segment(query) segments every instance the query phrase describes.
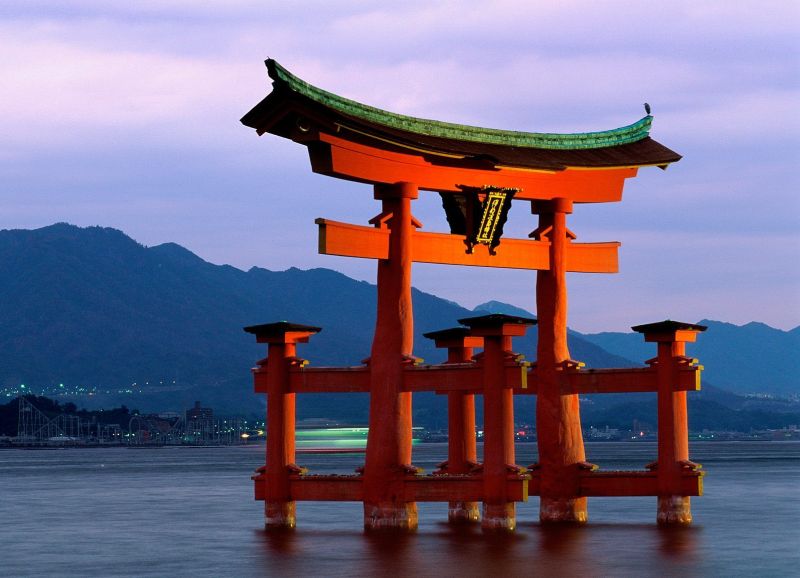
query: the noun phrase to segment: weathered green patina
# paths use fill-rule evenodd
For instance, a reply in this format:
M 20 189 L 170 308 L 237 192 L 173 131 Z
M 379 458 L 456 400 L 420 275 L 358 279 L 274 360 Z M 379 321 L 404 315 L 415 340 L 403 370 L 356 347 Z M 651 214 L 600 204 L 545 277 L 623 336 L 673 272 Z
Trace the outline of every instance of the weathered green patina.
M 549 133 L 535 133 L 484 128 L 412 117 L 393 113 L 348 99 L 314 86 L 292 74 L 274 60 L 270 59 L 266 61 L 271 78 L 277 83 L 284 84 L 287 88 L 310 99 L 315 102 L 350 117 L 393 128 L 427 136 L 505 146 L 560 150 L 592 149 L 617 146 L 636 142 L 648 137 L 653 118 L 650 114 L 630 125 L 606 131 L 567 134 Z

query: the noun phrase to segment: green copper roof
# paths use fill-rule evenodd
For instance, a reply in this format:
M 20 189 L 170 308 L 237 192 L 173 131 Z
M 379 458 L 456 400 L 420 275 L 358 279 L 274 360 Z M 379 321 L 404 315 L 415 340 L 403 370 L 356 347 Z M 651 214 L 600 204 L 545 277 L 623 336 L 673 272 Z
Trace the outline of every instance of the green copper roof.
M 267 63 L 270 75 L 277 82 L 284 83 L 290 89 L 322 105 L 348 116 L 391 128 L 439 138 L 509 146 L 548 149 L 591 149 L 616 146 L 639 141 L 648 136 L 653 117 L 649 115 L 630 125 L 607 131 L 568 134 L 546 133 L 533 133 L 483 128 L 412 117 L 393 113 L 353 101 L 316 87 L 293 75 L 271 58 Z

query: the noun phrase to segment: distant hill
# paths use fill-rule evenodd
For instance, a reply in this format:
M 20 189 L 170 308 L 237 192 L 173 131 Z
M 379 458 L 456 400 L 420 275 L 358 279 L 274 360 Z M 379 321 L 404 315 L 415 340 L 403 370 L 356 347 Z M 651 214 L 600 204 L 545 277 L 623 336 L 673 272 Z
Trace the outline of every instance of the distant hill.
M 228 266 L 213 265 L 174 243 L 145 248 L 117 230 L 98 227 L 80 228 L 62 223 L 35 230 L 0 230 L 0 386 L 12 387 L 24 382 L 34 386 L 62 383 L 113 386 L 148 383 L 153 393 L 197 389 L 214 397 L 242 398 L 250 393 L 249 369 L 264 352 L 241 327 L 280 319 L 323 326 L 323 331 L 301 350 L 314 364 L 356 364 L 369 355 L 375 320 L 375 286 L 326 269 L 271 271 L 254 267 L 247 272 Z M 433 362 L 445 357 L 421 333 L 457 325 L 457 319 L 473 315 L 471 311 L 436 296 L 413 290 L 416 326 L 415 354 Z M 619 360 L 588 342 L 577 341 L 573 347 L 596 364 L 613 364 Z M 535 346 L 530 338 L 519 349 L 532 356 Z
M 766 393 L 785 396 L 800 393 L 800 327 L 786 332 L 755 321 L 741 326 L 723 322 L 703 319 L 697 323 L 708 327 L 707 331 L 699 335 L 696 343 L 687 344 L 687 352 L 692 356 L 698 358 L 705 369 L 703 377 L 717 386 L 736 393 Z M 610 352 L 638 359 L 643 359 L 654 354 L 652 344 L 646 344 L 638 333 L 599 333 L 586 335 L 582 337 Z
M 241 327 L 280 319 L 323 326 L 323 331 L 299 350 L 314 366 L 356 364 L 368 355 L 375 321 L 376 287 L 327 269 L 272 271 L 255 267 L 247 271 L 211 264 L 172 242 L 147 248 L 115 229 L 58 224 L 35 230 L 0 230 L 0 391 L 9 391 L 24 383 L 35 393 L 51 393 L 58 384 L 99 388 L 98 396 L 80 399 L 79 405 L 109 407 L 122 404 L 146 410 L 186 408 L 196 398 L 223 411 L 262 410 L 264 397 L 253 395 L 250 368 L 265 352 Z M 641 338 L 614 334 L 587 336 L 570 332 L 571 356 L 594 367 L 630 366 L 653 355 L 652 349 L 641 351 Z M 433 363 L 445 358 L 422 333 L 457 325 L 457 319 L 477 314 L 446 300 L 414 289 L 415 329 L 415 354 Z M 305 395 L 298 406 L 299 417 L 327 416 L 364 421 L 368 399 L 362 393 L 337 396 Z M 415 396 L 415 420 L 430 425 L 444 425 L 444 398 L 429 394 Z M 536 328 L 523 339 L 515 340 L 515 350 L 535 359 Z M 477 312 L 501 312 L 530 315 L 527 311 L 491 301 L 476 308 Z M 595 396 L 597 411 L 609 409 L 617 396 Z M 520 411 L 532 416 L 532 399 L 520 400 Z M 730 407 L 743 403 L 740 398 L 721 393 Z M 758 338 L 783 332 L 762 326 Z M 764 371 L 780 371 L 770 364 L 760 365 Z M 115 394 L 119 388 L 141 393 Z M 736 342 L 742 352 L 748 344 Z
M 609 351 L 584 338 L 580 333 L 570 330 L 568 336 L 568 344 L 572 358 L 580 361 L 591 367 L 599 368 L 608 367 L 630 367 L 640 365 L 622 353 Z M 490 301 L 476 306 L 473 311 L 473 315 L 478 314 L 500 313 L 536 319 L 536 315 L 524 309 L 498 301 Z M 528 359 L 535 359 L 536 345 L 538 333 L 535 325 L 524 338 L 515 340 L 516 347 L 527 355 Z

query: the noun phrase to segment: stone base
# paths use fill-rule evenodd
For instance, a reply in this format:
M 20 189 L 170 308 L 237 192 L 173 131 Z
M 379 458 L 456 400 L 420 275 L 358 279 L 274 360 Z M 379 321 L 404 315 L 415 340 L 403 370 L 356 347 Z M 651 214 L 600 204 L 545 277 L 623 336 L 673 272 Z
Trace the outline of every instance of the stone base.
M 416 530 L 418 525 L 418 517 L 417 506 L 415 502 L 400 503 L 370 504 L 365 502 L 364 505 L 364 526 L 365 530 Z
M 669 525 L 688 525 L 692 523 L 692 515 L 690 505 L 690 497 L 686 496 L 658 496 L 657 520 L 658 524 Z
M 450 502 L 448 508 L 448 522 L 458 524 L 465 523 L 475 523 L 481 520 L 480 510 L 477 502 Z
M 296 525 L 296 504 L 293 500 L 289 502 L 265 502 L 265 529 L 293 529 Z
M 485 531 L 512 531 L 516 528 L 515 503 L 510 502 L 502 504 L 483 504 L 483 517 L 481 523 L 481 528 Z
M 540 501 L 540 514 L 539 518 L 541 523 L 563 523 L 582 524 L 588 521 L 587 500 L 585 497 L 579 498 L 550 498 L 542 497 Z

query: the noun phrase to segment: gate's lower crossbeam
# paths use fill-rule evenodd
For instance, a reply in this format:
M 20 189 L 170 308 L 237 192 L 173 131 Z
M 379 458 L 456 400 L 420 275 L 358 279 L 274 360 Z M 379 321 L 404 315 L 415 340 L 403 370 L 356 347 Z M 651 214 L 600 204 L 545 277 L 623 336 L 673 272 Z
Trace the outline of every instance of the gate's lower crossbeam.
M 456 501 L 479 502 L 484 500 L 484 481 L 482 475 L 433 475 L 431 476 L 408 476 L 403 483 L 403 501 L 414 502 L 440 502 Z M 292 475 L 289 480 L 291 501 L 363 501 L 363 477 L 358 475 Z M 507 496 L 512 501 L 527 501 L 529 477 L 524 475 L 510 475 L 506 483 Z M 255 500 L 264 500 L 266 495 L 266 477 L 262 474 L 253 477 L 255 484 Z
M 659 488 L 659 481 L 657 472 L 643 471 L 617 471 L 593 472 L 587 471 L 580 474 L 578 496 L 587 497 L 659 496 L 665 492 Z M 699 471 L 685 473 L 681 475 L 675 487 L 669 488 L 669 495 L 692 496 L 701 496 L 703 491 L 703 478 L 704 472 Z M 539 495 L 540 477 L 537 473 L 533 471 L 529 485 L 529 495 Z

